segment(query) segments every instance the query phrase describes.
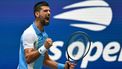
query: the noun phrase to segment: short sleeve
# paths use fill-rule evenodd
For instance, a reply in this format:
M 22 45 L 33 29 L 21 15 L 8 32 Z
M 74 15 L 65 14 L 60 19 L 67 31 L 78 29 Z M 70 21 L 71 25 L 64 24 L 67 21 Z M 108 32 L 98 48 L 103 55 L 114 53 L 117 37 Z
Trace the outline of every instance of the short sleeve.
M 24 49 L 29 48 L 34 48 L 35 36 L 34 34 L 30 33 L 24 33 L 22 37 L 22 44 L 24 48 Z

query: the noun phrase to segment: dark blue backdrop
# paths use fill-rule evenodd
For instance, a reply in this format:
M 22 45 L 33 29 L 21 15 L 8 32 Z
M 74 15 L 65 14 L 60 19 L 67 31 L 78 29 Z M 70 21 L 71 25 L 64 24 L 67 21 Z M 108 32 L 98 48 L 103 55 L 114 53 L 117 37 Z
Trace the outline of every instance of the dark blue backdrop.
M 16 69 L 17 65 L 18 65 L 19 47 L 20 38 L 23 31 L 32 23 L 34 19 L 33 12 L 33 5 L 34 5 L 36 1 L 26 0 L 1 0 L 0 3 L 0 47 L 1 45 L 0 52 L 0 69 Z M 68 37 L 68 35 L 75 31 L 81 30 L 87 32 L 91 37 L 93 42 L 97 41 L 101 41 L 102 42 L 104 46 L 110 42 L 112 41 L 116 41 L 120 43 L 121 46 L 122 42 L 122 22 L 122 11 L 121 9 L 122 5 L 122 1 L 120 0 L 106 0 L 107 4 L 108 2 L 111 7 L 113 12 L 113 18 L 111 23 L 105 30 L 96 32 L 83 29 L 69 27 L 67 23 L 64 23 L 69 21 L 61 20 L 57 20 L 53 18 L 53 16 L 62 12 L 63 12 L 62 7 L 63 7 L 70 4 L 80 2 L 80 0 L 47 0 L 49 3 L 51 7 L 51 15 L 50 26 L 46 27 L 46 30 L 49 36 L 50 37 L 55 41 L 56 41 L 58 40 L 66 42 L 65 41 Z M 96 61 L 92 62 L 88 64 L 87 69 L 122 69 L 122 62 L 114 61 L 116 62 L 108 62 L 104 61 L 102 57 Z M 63 54 L 59 61 L 59 62 L 64 63 L 66 59 L 64 54 Z M 63 52 L 64 53 L 64 50 L 62 48 L 58 48 Z M 119 53 L 118 51 L 118 57 L 120 54 Z

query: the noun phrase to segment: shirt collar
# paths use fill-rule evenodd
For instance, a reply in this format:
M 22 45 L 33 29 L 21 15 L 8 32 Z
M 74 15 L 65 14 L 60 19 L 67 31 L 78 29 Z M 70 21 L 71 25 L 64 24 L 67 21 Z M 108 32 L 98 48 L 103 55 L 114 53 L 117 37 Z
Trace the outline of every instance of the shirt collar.
M 33 27 L 36 32 L 36 34 L 42 34 L 43 32 L 38 29 L 34 22 L 33 23 L 32 25 Z

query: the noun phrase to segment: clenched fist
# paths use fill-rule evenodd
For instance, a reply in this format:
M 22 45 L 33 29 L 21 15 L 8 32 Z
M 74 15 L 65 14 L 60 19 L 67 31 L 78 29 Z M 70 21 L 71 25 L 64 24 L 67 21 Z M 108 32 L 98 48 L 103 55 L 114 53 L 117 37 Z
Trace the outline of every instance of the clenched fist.
M 46 49 L 48 49 L 52 46 L 52 42 L 53 43 L 51 38 L 47 38 L 44 45 Z

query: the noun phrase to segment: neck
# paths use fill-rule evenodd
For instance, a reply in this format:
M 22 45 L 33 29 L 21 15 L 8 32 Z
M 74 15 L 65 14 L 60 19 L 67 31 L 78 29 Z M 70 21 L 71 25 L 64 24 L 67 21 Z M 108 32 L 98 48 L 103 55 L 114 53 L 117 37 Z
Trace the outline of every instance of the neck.
M 35 20 L 35 24 L 40 31 L 44 31 L 44 27 L 40 22 L 39 20 Z

